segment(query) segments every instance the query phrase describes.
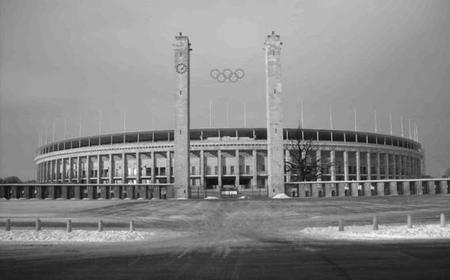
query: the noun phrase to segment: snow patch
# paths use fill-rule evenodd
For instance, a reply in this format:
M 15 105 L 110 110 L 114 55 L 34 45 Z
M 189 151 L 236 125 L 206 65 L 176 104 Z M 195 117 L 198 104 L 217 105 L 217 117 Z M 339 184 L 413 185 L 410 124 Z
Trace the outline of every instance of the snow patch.
M 343 231 L 338 231 L 338 227 L 309 227 L 302 230 L 300 232 L 308 237 L 316 239 L 330 239 L 353 240 L 390 240 L 413 239 L 450 239 L 450 227 L 442 227 L 439 225 L 434 225 L 431 224 L 427 225 L 414 225 L 413 228 L 409 228 L 405 225 L 379 225 L 379 230 L 373 230 L 372 225 L 360 226 L 346 226 Z
M 44 241 L 57 242 L 115 242 L 138 241 L 147 240 L 154 236 L 155 232 L 135 231 L 132 232 L 128 231 L 101 231 L 103 232 L 84 230 L 74 230 L 70 233 L 63 230 L 43 230 L 39 231 L 29 230 L 13 230 L 9 231 L 0 231 L 0 241 L 36 241 L 40 242 Z
M 219 197 L 212 196 L 208 196 L 203 199 L 208 200 L 217 200 L 218 198 Z
M 289 199 L 290 197 L 283 193 L 281 193 L 276 195 L 272 198 L 275 199 Z

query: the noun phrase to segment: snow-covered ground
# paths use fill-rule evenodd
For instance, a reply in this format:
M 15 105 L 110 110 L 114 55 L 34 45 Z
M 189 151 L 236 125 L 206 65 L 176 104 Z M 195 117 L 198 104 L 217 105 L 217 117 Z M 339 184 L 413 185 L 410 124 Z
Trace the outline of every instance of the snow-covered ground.
M 278 194 L 273 197 L 273 199 L 287 199 L 292 198 L 283 193 L 280 194 Z
M 22 241 L 32 242 L 36 241 L 59 242 L 114 242 L 135 241 L 139 241 L 151 239 L 155 234 L 154 232 L 138 231 L 128 232 L 130 231 L 104 231 L 100 232 L 91 230 L 74 230 L 69 233 L 63 230 L 46 230 L 36 231 L 27 229 L 29 230 L 22 230 L 0 231 L 0 241 L 4 242 L 7 241 L 17 241 L 24 242 Z
M 372 225 L 360 226 L 346 226 L 343 231 L 338 231 L 338 227 L 309 227 L 299 231 L 305 236 L 316 239 L 330 239 L 353 240 L 390 240 L 413 239 L 450 239 L 450 226 L 442 227 L 438 224 L 431 224 L 425 225 L 415 225 L 411 228 L 409 228 L 405 225 L 379 225 L 379 229 L 375 231 L 372 229 Z

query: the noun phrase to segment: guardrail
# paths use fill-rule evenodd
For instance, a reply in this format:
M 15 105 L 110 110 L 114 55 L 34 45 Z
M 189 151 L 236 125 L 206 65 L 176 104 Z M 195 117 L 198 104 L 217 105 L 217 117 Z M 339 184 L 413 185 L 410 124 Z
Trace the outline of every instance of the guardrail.
M 450 194 L 450 178 L 422 178 L 418 179 L 401 179 L 381 180 L 337 181 L 316 181 L 294 182 L 286 182 L 285 189 L 286 194 L 292 197 L 341 197 L 350 196 L 354 197 L 363 196 L 382 196 L 415 195 L 423 195 L 446 194 Z

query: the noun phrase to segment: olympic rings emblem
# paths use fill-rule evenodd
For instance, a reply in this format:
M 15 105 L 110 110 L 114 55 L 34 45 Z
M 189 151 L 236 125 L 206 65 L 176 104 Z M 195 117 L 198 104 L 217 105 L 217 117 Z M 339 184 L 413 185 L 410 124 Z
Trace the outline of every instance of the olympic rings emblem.
M 227 80 L 234 83 L 241 79 L 245 76 L 245 73 L 243 69 L 239 68 L 234 71 L 228 68 L 225 69 L 221 71 L 218 69 L 213 69 L 210 71 L 210 75 L 212 78 L 217 80 L 218 82 L 223 83 L 227 81 Z

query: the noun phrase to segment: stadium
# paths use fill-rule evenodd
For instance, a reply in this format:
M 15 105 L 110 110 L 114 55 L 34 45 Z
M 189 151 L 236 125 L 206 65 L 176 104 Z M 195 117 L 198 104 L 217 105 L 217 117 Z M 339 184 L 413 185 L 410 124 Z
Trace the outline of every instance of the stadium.
M 156 187 L 146 188 L 142 186 L 134 188 L 125 186 L 132 184 L 152 184 L 159 185 L 161 196 L 170 196 L 170 184 L 174 183 L 174 134 L 173 130 L 109 134 L 77 138 L 51 143 L 40 148 L 36 158 L 38 182 L 48 184 L 93 184 L 91 196 L 109 198 L 144 198 L 155 197 Z M 234 190 L 242 194 L 264 196 L 268 196 L 267 149 L 267 133 L 265 128 L 218 128 L 216 129 L 191 129 L 190 134 L 190 197 L 205 196 L 205 190 L 210 195 L 214 194 L 219 195 L 227 190 Z M 355 181 L 420 178 L 423 168 L 423 152 L 419 142 L 396 136 L 362 132 L 331 130 L 301 129 L 301 141 L 311 140 L 317 148 L 315 157 L 324 162 L 331 162 L 330 166 L 322 170 L 321 181 Z M 298 129 L 287 129 L 283 130 L 285 160 L 289 160 L 289 150 L 297 139 Z M 287 171 L 284 175 L 285 182 L 295 182 L 297 178 Z M 298 190 L 293 196 L 311 196 L 312 192 L 299 194 Z M 89 197 L 88 188 L 83 188 L 80 194 Z M 75 198 L 75 191 L 72 190 L 68 195 Z M 143 194 L 139 188 L 143 188 L 147 190 Z M 114 189 L 113 185 L 121 185 Z M 56 193 L 57 198 L 62 193 Z

